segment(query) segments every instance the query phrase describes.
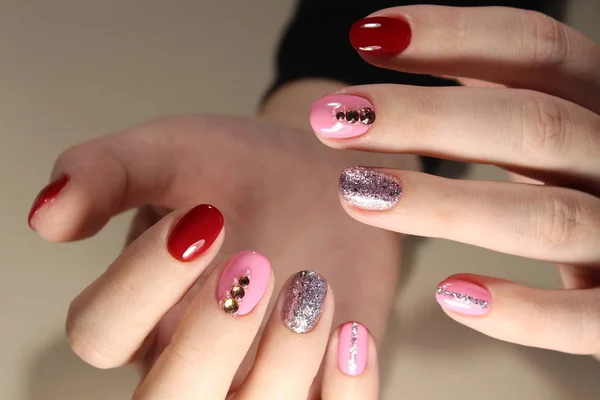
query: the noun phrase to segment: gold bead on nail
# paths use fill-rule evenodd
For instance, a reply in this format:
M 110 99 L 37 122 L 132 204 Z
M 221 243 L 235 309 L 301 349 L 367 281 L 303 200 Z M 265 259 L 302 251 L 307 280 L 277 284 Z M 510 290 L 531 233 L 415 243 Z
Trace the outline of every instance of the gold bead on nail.
M 238 303 L 235 299 L 231 298 L 226 298 L 222 303 L 222 308 L 225 312 L 229 314 L 233 314 L 237 312 L 239 308 L 239 304 Z
M 245 291 L 243 287 L 238 285 L 234 285 L 230 291 L 230 294 L 234 299 L 239 300 L 243 298 L 245 294 Z
M 239 284 L 244 287 L 249 285 L 250 281 L 249 277 L 247 276 L 243 276 L 238 279 Z

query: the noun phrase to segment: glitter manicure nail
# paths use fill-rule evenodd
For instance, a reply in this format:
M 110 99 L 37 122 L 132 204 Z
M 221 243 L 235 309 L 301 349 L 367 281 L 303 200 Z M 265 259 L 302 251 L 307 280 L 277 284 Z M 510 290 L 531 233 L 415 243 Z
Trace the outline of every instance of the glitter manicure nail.
M 351 204 L 359 208 L 367 210 L 388 210 L 398 203 L 402 193 L 402 189 L 400 184 L 397 179 L 393 176 L 374 169 L 362 167 L 352 167 L 344 170 L 340 177 L 339 186 L 342 197 Z
M 323 136 L 336 139 L 355 137 L 363 134 L 368 131 L 375 120 L 376 116 L 374 108 L 370 101 L 363 97 L 351 95 L 329 95 L 318 100 L 312 105 L 310 116 L 310 122 L 315 132 Z
M 489 291 L 482 287 L 473 283 L 467 281 L 456 279 L 449 279 L 442 282 L 436 290 L 436 299 L 442 307 L 455 312 L 467 315 L 474 315 L 474 316 L 487 314 L 490 310 L 492 305 L 492 297 Z
M 282 318 L 285 325 L 292 331 L 298 333 L 308 333 L 314 329 L 320 317 L 327 293 L 327 284 L 324 278 L 316 272 L 308 271 L 301 271 L 294 275 L 287 290 L 282 311 Z
M 338 364 L 341 371 L 345 374 L 351 376 L 357 376 L 363 373 L 366 367 L 368 358 L 368 331 L 363 325 L 357 322 L 348 322 L 342 326 L 339 332 L 338 347 Z

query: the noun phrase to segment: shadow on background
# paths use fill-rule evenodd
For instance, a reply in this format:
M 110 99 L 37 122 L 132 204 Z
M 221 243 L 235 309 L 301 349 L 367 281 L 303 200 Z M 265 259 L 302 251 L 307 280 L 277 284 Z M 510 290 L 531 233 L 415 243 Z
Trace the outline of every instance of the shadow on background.
M 590 400 L 600 398 L 600 363 L 591 357 L 567 354 L 512 344 L 491 338 L 457 323 L 445 315 L 436 304 L 421 308 L 419 317 L 404 319 L 396 317 L 391 320 L 387 336 L 384 342 L 380 361 L 385 394 L 385 382 L 402 380 L 407 393 L 401 393 L 397 396 L 389 395 L 383 398 L 431 399 L 438 398 L 440 385 L 446 387 L 451 399 L 458 398 L 467 399 L 484 398 L 489 399 L 506 398 L 512 387 L 514 397 L 509 399 L 527 399 L 527 390 L 535 390 L 535 383 L 529 382 L 526 388 L 519 386 L 521 371 L 528 371 L 528 375 L 545 384 L 544 392 L 550 392 L 548 400 Z M 481 353 L 489 354 L 490 359 L 498 362 L 499 366 L 487 375 L 481 373 L 481 369 L 490 367 L 488 362 L 480 366 L 476 360 L 481 360 Z M 423 386 L 420 378 L 418 387 L 412 380 L 420 368 L 432 377 L 430 386 Z M 421 367 L 409 365 L 402 361 L 403 353 L 409 362 L 417 357 L 422 358 Z M 488 387 L 489 396 L 481 397 L 483 390 L 480 386 Z M 435 368 L 441 359 L 445 370 Z M 467 388 L 473 383 L 478 388 L 472 391 Z M 422 364 L 430 365 L 431 371 L 422 368 Z M 399 362 L 405 364 L 401 369 L 396 368 Z M 511 367 L 507 367 L 507 358 Z M 458 392 L 465 392 L 460 397 Z
M 65 340 L 57 340 L 54 345 L 48 348 L 32 361 L 30 377 L 28 384 L 28 391 L 25 400 L 113 400 L 130 399 L 138 379 L 137 374 L 132 368 L 123 368 L 115 370 L 99 370 L 84 363 L 73 353 Z

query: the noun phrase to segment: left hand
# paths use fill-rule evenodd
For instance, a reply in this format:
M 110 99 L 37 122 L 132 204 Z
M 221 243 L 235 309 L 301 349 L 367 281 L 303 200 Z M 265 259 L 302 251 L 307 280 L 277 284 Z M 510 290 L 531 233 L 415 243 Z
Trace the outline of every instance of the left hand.
M 461 77 L 469 87 L 432 88 L 386 85 L 353 87 L 315 102 L 310 121 L 322 141 L 330 147 L 376 152 L 414 153 L 456 160 L 493 164 L 514 173 L 516 183 L 449 180 L 417 172 L 361 168 L 347 169 L 340 178 L 342 205 L 352 217 L 367 224 L 402 233 L 450 239 L 524 257 L 555 262 L 559 267 L 566 290 L 541 290 L 490 277 L 461 274 L 441 282 L 436 297 L 450 318 L 495 338 L 526 345 L 579 354 L 600 355 L 600 139 L 600 47 L 579 32 L 540 13 L 499 7 L 461 8 L 426 6 L 406 6 L 379 11 L 370 17 L 389 17 L 363 20 L 353 26 L 351 40 L 363 58 L 371 64 L 399 71 Z M 349 115 L 343 111 L 373 109 L 377 120 L 354 121 L 358 114 Z

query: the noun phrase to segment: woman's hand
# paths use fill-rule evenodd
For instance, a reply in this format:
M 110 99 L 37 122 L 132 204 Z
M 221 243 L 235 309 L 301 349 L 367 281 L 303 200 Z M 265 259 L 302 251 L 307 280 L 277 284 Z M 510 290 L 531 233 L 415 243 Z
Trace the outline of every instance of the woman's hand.
M 177 210 L 164 217 L 127 247 L 107 271 L 81 293 L 71 304 L 67 324 L 67 331 L 73 350 L 85 360 L 94 360 L 94 364 L 103 367 L 129 362 L 141 366 L 144 376 L 134 395 L 134 399 L 254 399 L 289 399 L 306 400 L 327 348 L 323 385 L 315 391 L 321 399 L 377 399 L 378 379 L 375 345 L 364 326 L 353 321 L 339 328 L 328 346 L 334 311 L 333 292 L 321 275 L 310 271 L 298 272 L 287 282 L 270 316 L 249 373 L 243 382 L 232 387 L 233 378 L 247 353 L 256 351 L 251 347 L 266 315 L 274 284 L 270 263 L 262 254 L 252 251 L 245 251 L 221 261 L 214 268 L 209 269 L 224 240 L 223 216 L 214 206 L 200 205 L 187 210 Z M 167 334 L 159 326 L 165 315 L 176 321 L 174 332 Z M 109 350 L 98 354 L 97 349 Z
M 289 88 L 291 96 L 279 91 L 261 119 L 214 116 L 185 116 L 162 119 L 78 145 L 61 154 L 53 169 L 51 186 L 44 189 L 32 208 L 30 224 L 41 236 L 52 241 L 72 241 L 92 236 L 114 215 L 131 208 L 141 207 L 134 220 L 129 242 L 157 223 L 166 235 L 163 218 L 171 212 L 202 203 L 213 203 L 224 213 L 228 233 L 217 260 L 248 248 L 257 249 L 271 260 L 276 277 L 275 292 L 279 292 L 284 278 L 300 270 L 311 269 L 325 277 L 337 294 L 334 326 L 350 320 L 360 321 L 369 327 L 377 344 L 382 339 L 394 295 L 400 261 L 400 242 L 395 234 L 361 224 L 348 217 L 338 206 L 335 179 L 346 166 L 366 162 L 365 153 L 340 152 L 325 148 L 312 135 L 306 116 L 313 100 L 320 95 L 304 93 L 309 84 Z M 200 275 L 200 268 L 191 268 L 169 258 L 168 268 L 157 267 L 154 287 L 136 274 L 127 279 L 120 279 L 122 260 L 110 267 L 115 289 L 127 292 L 130 296 L 106 297 L 114 309 L 129 313 L 128 321 L 113 325 L 111 312 L 98 301 L 98 312 L 84 314 L 98 319 L 95 325 L 81 324 L 68 335 L 76 351 L 88 363 L 101 368 L 112 368 L 145 358 L 147 349 L 160 354 L 178 328 L 184 307 L 170 309 Z M 253 364 L 254 351 L 249 351 L 233 382 L 233 388 L 239 387 Z M 129 340 L 127 349 L 115 346 L 129 328 L 138 330 L 134 340 Z M 149 260 L 159 253 L 167 255 L 158 237 L 156 246 L 145 247 Z M 417 164 L 407 156 L 401 163 L 406 169 Z M 151 299 L 163 301 L 162 308 L 154 307 Z M 134 318 L 137 312 L 145 322 L 142 327 Z M 126 259 L 132 251 L 128 249 L 118 260 Z M 312 393 L 319 394 L 319 377 Z M 305 110 L 296 119 L 291 111 Z M 286 124 L 298 120 L 297 129 Z M 144 317 L 144 310 L 152 312 L 152 318 Z M 142 339 L 146 344 L 141 350 L 137 348 Z M 136 308 L 132 301 L 145 303 Z M 110 337 L 106 327 L 113 329 Z
M 351 87 L 314 103 L 310 122 L 322 141 L 333 148 L 395 153 L 415 153 L 450 159 L 498 165 L 514 174 L 517 183 L 457 181 L 409 171 L 356 168 L 346 169 L 339 182 L 343 207 L 356 220 L 392 231 L 454 240 L 520 256 L 558 263 L 566 290 L 540 290 L 495 278 L 472 275 L 458 275 L 441 282 L 437 290 L 437 299 L 451 318 L 493 337 L 517 343 L 579 354 L 600 354 L 600 126 L 600 47 L 578 32 L 540 13 L 506 8 L 456 8 L 429 6 L 408 6 L 384 10 L 354 24 L 350 35 L 353 45 L 368 63 L 400 71 L 460 77 L 471 87 L 428 88 L 387 85 Z

